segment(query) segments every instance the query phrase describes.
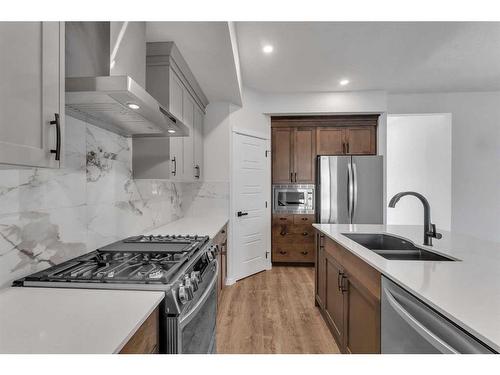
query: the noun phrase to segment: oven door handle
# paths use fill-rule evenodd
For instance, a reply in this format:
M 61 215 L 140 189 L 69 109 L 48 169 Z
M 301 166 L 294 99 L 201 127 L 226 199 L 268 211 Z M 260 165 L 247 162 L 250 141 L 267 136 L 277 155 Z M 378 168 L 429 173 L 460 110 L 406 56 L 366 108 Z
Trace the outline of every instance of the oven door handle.
M 179 323 L 180 327 L 182 327 L 189 323 L 194 316 L 196 312 L 200 309 L 205 302 L 207 297 L 216 283 L 219 270 L 219 263 L 215 260 L 216 269 L 213 277 L 210 282 L 208 287 L 205 290 L 199 299 L 193 307 L 181 318 Z

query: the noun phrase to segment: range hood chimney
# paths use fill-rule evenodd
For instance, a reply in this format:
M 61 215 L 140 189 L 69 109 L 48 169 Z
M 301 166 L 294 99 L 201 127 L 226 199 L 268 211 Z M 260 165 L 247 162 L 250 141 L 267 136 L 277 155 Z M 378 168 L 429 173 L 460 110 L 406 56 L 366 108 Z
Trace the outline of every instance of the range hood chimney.
M 144 22 L 66 22 L 66 114 L 122 135 L 130 137 L 172 136 L 171 130 L 175 130 L 175 136 L 189 136 L 189 129 L 144 88 L 146 81 L 146 47 Z

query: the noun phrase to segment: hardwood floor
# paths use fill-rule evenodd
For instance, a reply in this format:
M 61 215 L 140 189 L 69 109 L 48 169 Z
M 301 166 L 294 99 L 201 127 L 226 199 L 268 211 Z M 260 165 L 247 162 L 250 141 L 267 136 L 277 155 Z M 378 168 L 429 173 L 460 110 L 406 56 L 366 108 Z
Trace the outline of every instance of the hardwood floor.
M 272 353 L 339 353 L 338 347 L 314 303 L 314 267 L 274 267 L 269 271 L 265 271 L 242 280 L 231 286 L 226 287 L 223 292 L 217 318 L 217 352 L 221 354 L 228 353 L 257 353 L 261 354 Z

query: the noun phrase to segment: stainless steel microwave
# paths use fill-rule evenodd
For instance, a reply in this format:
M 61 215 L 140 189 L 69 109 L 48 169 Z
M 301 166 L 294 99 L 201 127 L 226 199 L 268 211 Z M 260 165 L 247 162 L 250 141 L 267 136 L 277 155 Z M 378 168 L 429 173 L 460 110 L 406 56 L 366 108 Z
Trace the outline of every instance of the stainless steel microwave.
M 315 186 L 310 184 L 298 185 L 273 185 L 273 213 L 293 213 L 314 214 L 315 197 Z

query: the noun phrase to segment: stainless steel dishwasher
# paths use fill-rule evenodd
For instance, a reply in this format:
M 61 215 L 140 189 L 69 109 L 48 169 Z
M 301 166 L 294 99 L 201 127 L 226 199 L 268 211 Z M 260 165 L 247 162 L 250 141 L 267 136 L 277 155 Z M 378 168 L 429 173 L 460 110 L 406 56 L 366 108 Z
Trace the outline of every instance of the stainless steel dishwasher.
M 393 282 L 382 276 L 381 339 L 381 353 L 386 354 L 431 354 L 435 353 L 462 354 L 491 354 L 495 352 L 415 297 Z

